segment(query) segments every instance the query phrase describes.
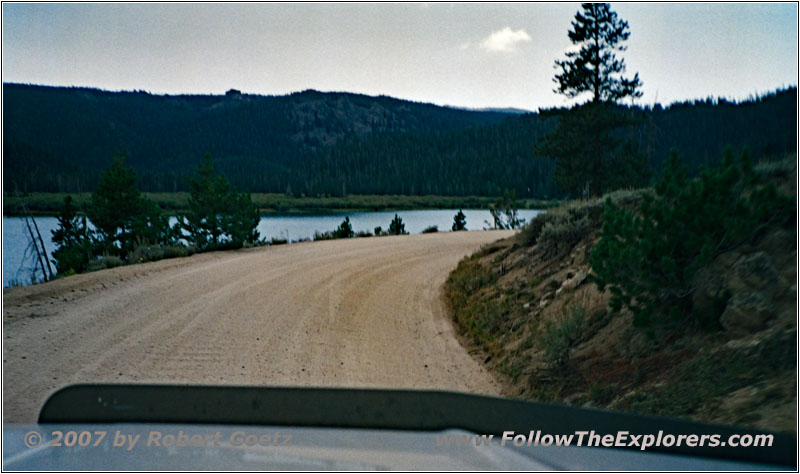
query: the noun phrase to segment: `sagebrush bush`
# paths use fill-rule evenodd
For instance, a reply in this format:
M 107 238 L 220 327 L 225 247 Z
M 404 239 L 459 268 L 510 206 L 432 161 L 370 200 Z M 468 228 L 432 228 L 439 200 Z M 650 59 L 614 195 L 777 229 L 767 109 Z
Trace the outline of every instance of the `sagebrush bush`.
M 570 351 L 576 342 L 580 340 L 583 334 L 585 326 L 585 308 L 578 306 L 565 309 L 561 317 L 555 321 L 550 321 L 545 324 L 544 330 L 537 340 L 539 346 L 542 351 L 542 359 L 554 368 L 561 367 L 567 363 Z
M 127 259 L 128 263 L 139 263 L 159 260 L 163 258 L 164 252 L 161 246 L 157 245 L 140 245 L 135 246 L 133 250 L 128 255 Z
M 517 237 L 520 244 L 526 246 L 533 246 L 539 243 L 546 227 L 553 227 L 546 235 L 548 249 L 554 250 L 559 247 L 566 248 L 566 245 L 572 246 L 587 233 L 585 232 L 576 240 L 571 240 L 562 246 L 554 240 L 563 235 L 574 236 L 582 230 L 587 231 L 591 228 L 598 226 L 602 217 L 604 202 L 608 199 L 626 208 L 639 200 L 642 192 L 641 190 L 619 190 L 607 194 L 602 198 L 587 200 L 575 200 L 538 214 L 520 232 Z M 588 227 L 583 226 L 588 223 Z
M 192 254 L 194 250 L 182 245 L 157 245 L 137 244 L 127 257 L 127 263 L 137 263 L 150 262 L 165 259 L 180 257 L 185 257 Z
M 335 238 L 332 231 L 323 232 L 315 231 L 313 236 L 313 240 L 316 241 L 327 240 L 331 240 Z
M 87 267 L 87 271 L 94 271 L 117 267 L 125 264 L 122 259 L 114 255 L 107 255 L 90 261 Z
M 446 289 L 453 307 L 455 318 L 458 324 L 476 343 L 492 345 L 498 336 L 508 330 L 505 326 L 508 322 L 508 315 L 514 303 L 511 298 L 497 298 L 480 296 L 481 291 L 495 284 L 499 274 L 471 259 L 462 261 L 448 279 Z
M 570 249 L 583 238 L 598 224 L 602 211 L 602 204 L 595 200 L 588 201 L 576 201 L 571 203 L 538 215 L 522 231 L 519 238 L 521 243 L 528 246 L 536 245 L 543 257 L 550 257 Z
M 476 262 L 471 262 L 468 260 L 463 260 L 458 265 L 456 271 L 452 272 L 449 277 L 447 282 L 450 287 L 465 295 L 469 296 L 475 291 L 496 281 L 497 275 L 488 267 Z
M 193 255 L 195 251 L 194 247 L 189 247 L 181 245 L 168 245 L 162 247 L 163 253 L 163 258 L 167 259 L 172 258 L 184 257 Z
M 532 246 L 536 244 L 541 233 L 545 225 L 552 221 L 556 218 L 555 209 L 539 214 L 526 225 L 523 228 L 518 235 L 518 242 L 525 246 Z
M 593 227 L 587 215 L 579 218 L 556 219 L 552 222 L 545 225 L 538 240 L 538 246 L 541 252 L 545 256 L 552 256 L 569 250 L 583 238 L 587 236 Z

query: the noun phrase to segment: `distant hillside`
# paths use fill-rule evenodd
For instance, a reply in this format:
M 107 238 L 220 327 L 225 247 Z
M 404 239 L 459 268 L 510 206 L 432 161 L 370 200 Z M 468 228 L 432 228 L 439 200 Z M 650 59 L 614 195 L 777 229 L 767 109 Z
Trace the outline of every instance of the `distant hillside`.
M 344 192 L 467 195 L 501 195 L 504 189 L 515 189 L 518 196 L 542 199 L 559 195 L 552 178 L 553 164 L 548 158 L 534 156 L 533 151 L 538 141 L 555 127 L 554 119 L 544 120 L 537 113 L 509 117 L 499 123 L 464 130 L 424 131 L 392 136 L 375 135 L 356 141 L 344 141 L 315 155 L 293 180 L 292 189 L 305 192 L 340 193 Z M 737 150 L 748 146 L 755 160 L 781 158 L 796 150 L 797 89 L 793 88 L 737 104 L 729 102 L 708 100 L 675 104 L 667 107 L 621 109 L 639 117 L 640 125 L 619 131 L 623 138 L 631 137 L 639 143 L 640 151 L 648 160 L 653 176 L 657 175 L 672 148 L 676 148 L 694 171 L 699 165 L 715 166 L 726 146 L 731 145 Z
M 527 114 L 534 113 L 530 110 L 511 107 L 501 108 L 495 107 L 473 108 L 467 108 L 463 107 L 460 109 L 470 111 L 489 112 L 493 112 L 509 114 L 516 115 Z
M 209 152 L 237 185 L 246 185 L 254 191 L 271 190 L 283 191 L 287 184 L 285 176 L 302 157 L 334 144 L 345 138 L 357 138 L 377 134 L 394 134 L 423 130 L 447 131 L 498 122 L 508 114 L 468 111 L 406 101 L 383 96 L 377 97 L 345 93 L 324 93 L 311 90 L 284 96 L 256 96 L 232 90 L 225 95 L 181 96 L 152 95 L 144 92 L 112 92 L 82 88 L 67 88 L 3 84 L 4 142 L 4 188 L 48 191 L 79 191 L 93 188 L 98 171 L 107 165 L 116 151 L 126 151 L 130 165 L 139 173 L 144 190 L 165 191 L 185 189 L 185 174 L 194 172 L 198 162 Z
M 195 172 L 198 161 L 208 152 L 237 188 L 254 192 L 289 192 L 306 196 L 359 194 L 456 195 L 496 196 L 511 188 L 521 197 L 542 199 L 559 195 L 552 179 L 554 165 L 549 159 L 532 155 L 536 142 L 554 126 L 554 119 L 544 120 L 536 113 L 519 114 L 517 110 L 473 111 L 356 94 L 309 91 L 283 96 L 259 96 L 230 91 L 224 96 L 161 96 L 138 92 L 110 92 L 81 88 L 61 88 L 3 84 L 4 141 L 4 190 L 80 192 L 93 190 L 100 170 L 107 166 L 116 151 L 125 151 L 144 192 L 187 191 L 186 176 Z M 671 148 L 676 147 L 691 167 L 715 163 L 725 146 L 749 147 L 755 159 L 782 157 L 796 149 L 796 87 L 740 103 L 706 100 L 662 107 L 625 109 L 641 117 L 641 125 L 620 132 L 637 140 L 653 171 L 659 171 Z

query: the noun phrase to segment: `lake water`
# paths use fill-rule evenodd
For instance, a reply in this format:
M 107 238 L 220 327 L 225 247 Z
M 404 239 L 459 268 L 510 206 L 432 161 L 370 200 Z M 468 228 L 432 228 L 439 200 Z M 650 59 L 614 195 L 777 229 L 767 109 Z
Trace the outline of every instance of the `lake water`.
M 438 210 L 388 211 L 296 216 L 266 216 L 261 219 L 258 229 L 262 238 L 269 240 L 273 238 L 285 239 L 291 241 L 313 238 L 314 233 L 334 230 L 348 216 L 354 231 L 373 231 L 375 227 L 380 226 L 386 231 L 396 212 L 402 218 L 407 232 L 417 234 L 427 227 L 436 225 L 440 231 L 449 231 L 452 225 L 453 219 L 458 210 Z M 41 279 L 41 271 L 37 268 L 33 253 L 28 250 L 28 238 L 23 218 L 15 217 L 3 217 L 2 239 L 3 243 L 3 287 L 19 284 L 30 285 L 32 278 Z M 55 249 L 51 239 L 51 231 L 57 229 L 57 219 L 53 217 L 36 217 L 36 221 L 47 249 L 50 253 Z M 467 220 L 467 230 L 481 230 L 488 226 L 484 221 L 491 221 L 490 213 L 485 210 L 464 210 Z M 519 216 L 528 222 L 541 211 L 533 210 L 519 210 Z

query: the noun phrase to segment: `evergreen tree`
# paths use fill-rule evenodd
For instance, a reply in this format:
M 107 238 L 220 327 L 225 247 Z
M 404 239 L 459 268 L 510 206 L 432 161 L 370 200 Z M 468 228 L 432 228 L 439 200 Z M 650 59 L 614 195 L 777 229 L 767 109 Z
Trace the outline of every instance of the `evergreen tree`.
M 261 220 L 261 216 L 256 206 L 252 201 L 250 194 L 246 193 L 234 193 L 232 192 L 229 197 L 230 203 L 229 213 L 224 220 L 224 229 L 230 239 L 230 246 L 234 248 L 239 248 L 243 247 L 245 243 L 249 244 L 253 244 L 257 242 L 260 236 L 259 232 L 257 228 Z
M 559 124 L 553 132 L 545 137 L 536 148 L 537 153 L 554 158 L 557 164 L 554 178 L 557 185 L 566 195 L 574 197 L 586 197 L 625 187 L 638 187 L 646 184 L 649 173 L 648 165 L 631 138 L 621 139 L 616 131 L 623 127 L 637 125 L 640 119 L 631 112 L 616 111 L 614 105 L 589 103 L 558 114 Z
M 135 172 L 125 165 L 125 154 L 115 156 L 111 165 L 101 173 L 97 190 L 93 195 L 87 213 L 89 218 L 96 228 L 99 235 L 103 252 L 125 258 L 135 245 L 143 243 L 152 244 L 160 243 L 170 235 L 166 217 L 162 216 L 160 210 L 156 204 L 142 196 L 137 186 Z
M 628 23 L 622 20 L 604 3 L 584 3 L 576 16 L 568 35 L 573 44 L 579 46 L 579 50 L 568 52 L 565 60 L 556 60 L 556 67 L 562 71 L 553 78 L 558 85 L 556 91 L 572 99 L 586 92 L 593 94 L 590 102 L 572 109 L 551 111 L 543 115 L 557 117 L 558 127 L 536 147 L 536 153 L 556 159 L 556 182 L 564 194 L 588 197 L 621 187 L 642 185 L 647 165 L 630 137 L 627 143 L 614 135 L 623 125 L 632 127 L 639 122 L 631 113 L 623 113 L 613 104 L 626 97 L 641 97 L 638 73 L 630 80 L 620 76 L 625 70 L 624 60 L 617 57 L 616 52 L 625 50 L 621 43 L 629 38 Z
M 198 174 L 190 179 L 191 191 L 189 201 L 189 212 L 180 218 L 179 227 L 188 233 L 187 239 L 200 250 L 210 250 L 223 247 L 240 248 L 246 243 L 255 243 L 259 236 L 257 229 L 261 217 L 249 194 L 233 192 L 225 174 L 216 174 L 211 155 L 206 155 L 203 162 L 198 165 Z
M 452 227 L 452 231 L 461 231 L 466 230 L 466 217 L 462 210 L 459 210 L 457 214 L 454 217 L 454 221 Z
M 334 229 L 333 236 L 335 238 L 352 238 L 355 234 L 352 227 L 348 217 L 345 217 L 345 219 L 335 231 Z
M 184 216 L 183 227 L 189 234 L 189 240 L 199 249 L 217 248 L 223 235 L 223 219 L 228 209 L 228 198 L 230 191 L 230 186 L 225 176 L 216 174 L 211 156 L 206 154 L 203 162 L 198 165 L 198 172 L 196 176 L 189 179 L 190 185 L 189 212 Z
M 779 194 L 774 184 L 759 176 L 753 169 L 747 151 L 736 161 L 731 151 L 726 150 L 721 167 L 713 170 L 703 169 L 698 178 L 691 179 L 674 150 L 653 193 L 644 193 L 639 210 L 632 211 L 616 205 L 609 199 L 605 204 L 601 237 L 591 252 L 592 277 L 602 292 L 607 286 L 611 293 L 610 306 L 615 312 L 625 307 L 632 311 L 635 325 L 642 326 L 653 324 L 678 324 L 691 320 L 710 326 L 716 326 L 720 314 L 704 314 L 693 307 L 693 280 L 698 270 L 707 265 L 719 254 L 752 238 L 769 225 L 786 225 L 796 212 L 794 197 Z
M 388 234 L 393 235 L 399 235 L 408 234 L 405 229 L 405 226 L 401 218 L 400 219 L 396 213 L 394 217 L 391 222 L 388 230 Z
M 52 240 L 57 249 L 53 252 L 53 262 L 56 266 L 58 274 L 63 275 L 71 272 L 80 273 L 85 270 L 92 256 L 92 240 L 85 218 L 79 219 L 72 204 L 72 199 L 69 195 L 64 198 L 64 205 L 58 217 L 58 228 L 52 231 Z
M 583 11 L 577 13 L 568 35 L 572 43 L 579 47 L 578 51 L 567 52 L 565 60 L 557 60 L 555 64 L 562 71 L 553 78 L 558 85 L 556 92 L 573 98 L 585 92 L 591 92 L 593 103 L 606 102 L 615 102 L 629 96 L 636 98 L 643 94 L 638 90 L 641 85 L 637 72 L 631 80 L 620 76 L 626 69 L 624 59 L 618 58 L 615 52 L 622 52 L 627 48 L 621 44 L 630 37 L 628 22 L 618 18 L 616 13 L 612 11 L 608 3 L 582 3 Z

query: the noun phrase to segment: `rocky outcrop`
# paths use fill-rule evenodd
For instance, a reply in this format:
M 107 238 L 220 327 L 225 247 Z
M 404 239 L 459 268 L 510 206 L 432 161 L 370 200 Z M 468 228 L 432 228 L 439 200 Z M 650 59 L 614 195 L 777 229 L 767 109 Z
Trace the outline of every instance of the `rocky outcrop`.
M 694 310 L 702 314 L 721 314 L 719 320 L 722 327 L 736 336 L 763 330 L 778 314 L 779 303 L 786 295 L 789 285 L 776 268 L 772 250 L 774 239 L 764 239 L 761 244 L 749 253 L 744 253 L 740 250 L 725 253 L 716 258 L 712 264 L 698 272 L 694 280 L 695 291 L 692 298 Z M 785 257 L 795 260 L 791 254 Z
M 759 331 L 765 328 L 767 323 L 775 314 L 774 310 L 771 306 L 769 301 L 760 293 L 756 292 L 742 292 L 734 295 L 728 302 L 720 320 L 721 325 L 727 330 L 735 334 L 745 334 Z

